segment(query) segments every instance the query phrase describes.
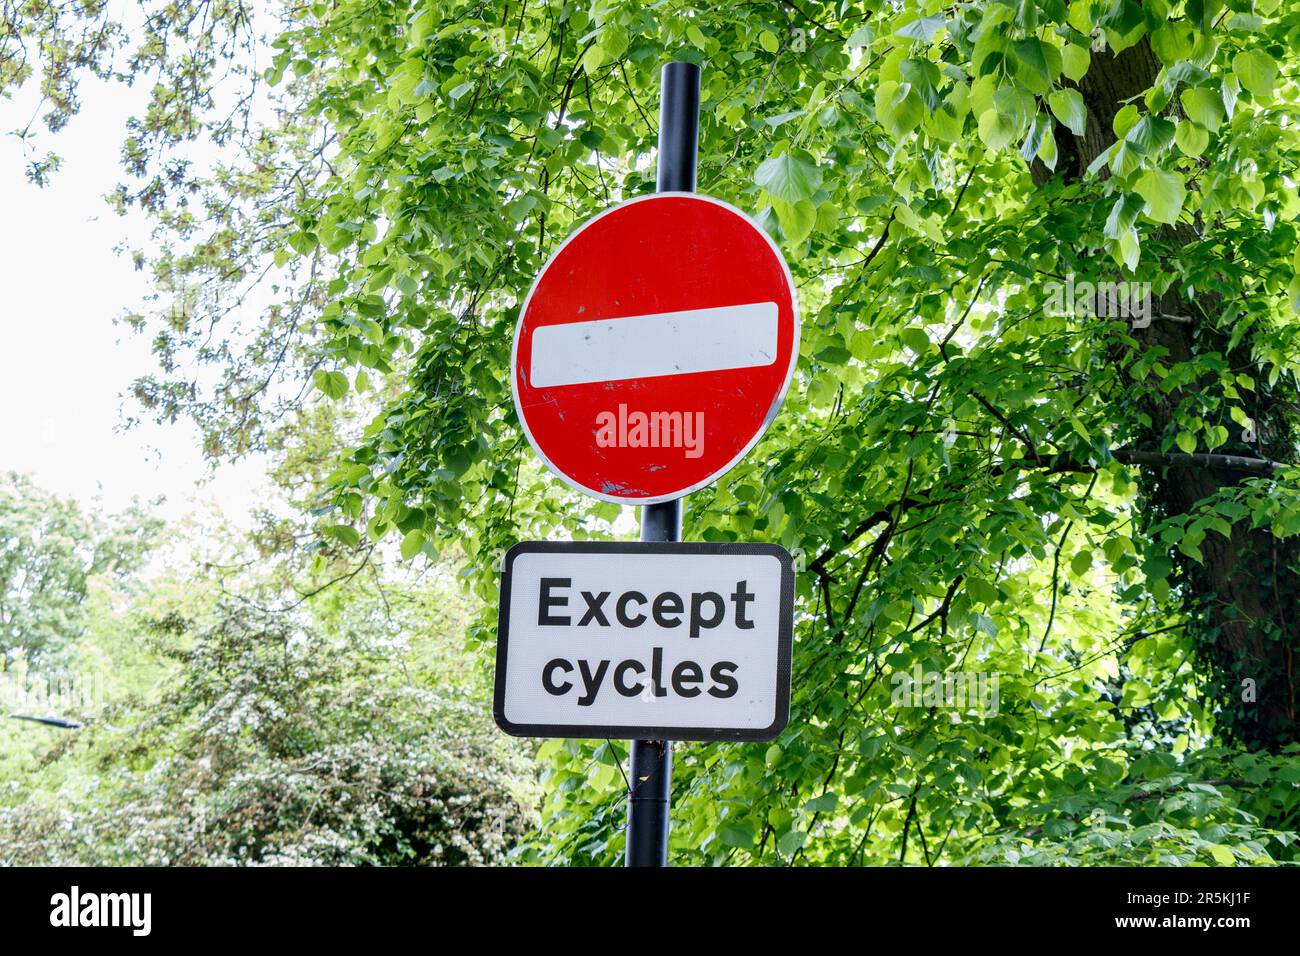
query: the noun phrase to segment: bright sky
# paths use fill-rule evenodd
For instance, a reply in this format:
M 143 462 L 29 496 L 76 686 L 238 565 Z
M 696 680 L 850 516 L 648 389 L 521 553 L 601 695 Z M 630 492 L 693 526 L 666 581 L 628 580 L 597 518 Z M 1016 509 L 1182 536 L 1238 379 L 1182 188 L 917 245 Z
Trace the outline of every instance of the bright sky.
M 136 411 L 128 392 L 131 381 L 155 368 L 146 339 L 113 320 L 139 306 L 148 289 L 146 272 L 136 272 L 128 257 L 115 255 L 112 249 L 126 238 L 137 244 L 148 234 L 142 216 L 118 217 L 103 200 L 119 180 L 119 149 L 126 119 L 141 102 L 145 91 L 87 79 L 81 86 L 82 111 L 58 136 L 42 135 L 40 145 L 63 156 L 63 165 L 44 189 L 29 184 L 24 177 L 27 157 L 17 137 L 0 135 L 0 380 L 0 470 L 29 472 L 44 488 L 88 502 L 99 496 L 107 509 L 116 510 L 134 498 L 167 497 L 162 514 L 174 520 L 215 503 L 230 518 L 242 523 L 250 505 L 259 499 L 264 466 L 259 460 L 225 467 L 210 476 L 200 454 L 195 429 L 184 422 L 165 427 L 147 423 L 123 432 L 125 413 Z M 37 106 L 30 83 L 13 101 L 0 100 L 0 134 L 24 126 Z

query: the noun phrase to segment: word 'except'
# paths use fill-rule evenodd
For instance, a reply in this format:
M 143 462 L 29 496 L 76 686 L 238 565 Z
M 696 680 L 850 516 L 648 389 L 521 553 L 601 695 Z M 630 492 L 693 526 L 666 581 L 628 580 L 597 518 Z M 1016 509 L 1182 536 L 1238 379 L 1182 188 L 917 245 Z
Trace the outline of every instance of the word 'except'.
M 733 604 L 735 628 L 744 630 L 753 629 L 756 623 L 747 616 L 747 606 L 757 596 L 747 588 L 747 580 L 739 580 L 728 599 L 714 591 L 694 592 L 685 597 L 673 591 L 664 591 L 652 599 L 640 591 L 627 590 L 612 601 L 613 619 L 624 628 L 638 628 L 650 620 L 659 627 L 670 629 L 686 624 L 690 638 L 699 638 L 701 631 L 718 627 L 725 620 L 728 600 Z M 574 626 L 574 616 L 560 612 L 571 604 L 567 593 L 572 585 L 572 578 L 544 577 L 539 581 L 538 626 Z M 609 603 L 612 591 L 578 591 L 586 607 L 576 622 L 577 627 L 597 626 L 611 627 Z

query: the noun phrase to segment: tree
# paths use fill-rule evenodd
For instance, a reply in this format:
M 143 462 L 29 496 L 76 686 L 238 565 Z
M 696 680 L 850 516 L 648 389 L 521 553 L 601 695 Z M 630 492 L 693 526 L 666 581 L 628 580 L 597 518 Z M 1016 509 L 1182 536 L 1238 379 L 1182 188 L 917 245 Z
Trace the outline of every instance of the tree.
M 164 415 L 193 414 L 214 453 L 243 451 L 280 402 L 270 388 L 196 391 L 187 355 L 219 361 L 233 383 L 311 383 L 330 400 L 358 391 L 376 405 L 376 419 L 329 477 L 333 508 L 370 535 L 466 549 L 481 596 L 494 597 L 494 553 L 520 536 L 607 534 L 618 509 L 565 494 L 532 460 L 510 404 L 506 367 L 517 306 L 546 255 L 571 228 L 615 199 L 650 191 L 658 64 L 675 57 L 703 64 L 700 189 L 756 212 L 792 261 L 804 312 L 800 370 L 779 419 L 748 460 L 688 504 L 689 538 L 777 540 L 803 556 L 792 726 L 773 747 L 690 747 L 678 765 L 674 840 L 701 860 L 935 862 L 942 859 L 1232 860 L 1219 837 L 1239 808 L 1266 822 L 1253 845 L 1283 857 L 1295 810 L 1287 794 L 1300 732 L 1296 716 L 1296 327 L 1295 70 L 1300 14 L 1273 1 L 1039 0 L 1023 3 L 748 3 L 697 9 L 681 3 L 340 3 L 290 9 L 269 74 L 286 119 L 250 135 L 239 166 L 169 184 L 160 158 L 140 162 L 166 238 L 154 265 L 162 290 L 187 290 L 183 312 L 138 319 L 163 337 L 167 367 L 140 390 Z M 617 853 L 614 749 L 549 745 L 552 824 L 539 856 L 610 861 Z M 265 315 L 254 351 L 200 350 L 224 295 L 265 264 L 296 270 L 295 293 Z M 895 703 L 898 677 L 968 670 L 1001 677 L 998 713 Z M 406 385 L 400 393 L 371 394 L 372 375 Z
M 351 579 L 305 599 L 289 600 L 279 574 L 262 566 L 236 577 L 183 557 L 144 581 L 95 590 L 91 625 L 71 654 L 77 674 L 104 690 L 68 715 L 82 722 L 75 732 L 0 725 L 0 756 L 6 771 L 0 809 L 0 863 L 98 865 L 452 865 L 499 863 L 533 824 L 535 787 L 526 778 L 526 747 L 497 737 L 489 717 L 482 678 L 457 647 L 467 609 L 449 573 L 438 568 L 424 581 L 399 572 Z
M 38 488 L 29 478 L 13 472 L 0 476 L 0 652 L 6 665 L 22 656 L 29 664 L 44 665 L 54 660 L 81 634 L 86 618 L 84 606 L 89 578 L 100 573 L 124 578 L 138 569 L 161 525 L 138 506 L 108 520 L 84 513 L 75 502 L 60 499 Z

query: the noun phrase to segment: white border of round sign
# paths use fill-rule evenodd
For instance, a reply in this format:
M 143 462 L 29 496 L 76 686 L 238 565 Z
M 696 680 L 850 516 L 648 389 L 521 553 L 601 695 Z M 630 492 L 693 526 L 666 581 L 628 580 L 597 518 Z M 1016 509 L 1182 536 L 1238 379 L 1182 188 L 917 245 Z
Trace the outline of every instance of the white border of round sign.
M 511 352 L 510 375 L 511 392 L 518 420 L 532 448 L 549 470 L 573 489 L 602 501 L 624 505 L 649 505 L 675 500 L 710 485 L 742 460 L 765 433 L 777 415 L 789 389 L 800 352 L 801 318 L 796 287 L 791 272 L 782 252 L 765 229 L 754 219 L 742 210 L 713 196 L 691 192 L 666 191 L 639 196 L 615 204 L 588 220 L 572 233 L 553 251 L 537 274 L 520 308 Z M 782 385 L 760 426 L 745 446 L 727 463 L 700 481 L 680 491 L 665 495 L 632 498 L 601 493 L 578 483 L 555 466 L 539 446 L 530 429 L 520 404 L 517 386 L 517 352 L 525 315 L 533 295 L 546 272 L 571 241 L 605 216 L 630 205 L 667 197 L 682 197 L 708 202 L 723 208 L 747 222 L 763 237 L 781 265 L 790 291 L 793 322 L 793 336 L 790 359 Z

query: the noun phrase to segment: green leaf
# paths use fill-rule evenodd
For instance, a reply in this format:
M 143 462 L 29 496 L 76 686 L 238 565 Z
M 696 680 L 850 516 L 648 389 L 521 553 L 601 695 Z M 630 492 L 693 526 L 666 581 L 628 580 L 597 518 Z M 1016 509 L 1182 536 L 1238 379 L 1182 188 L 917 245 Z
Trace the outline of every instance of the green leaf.
M 1140 197 L 1132 195 L 1125 195 L 1116 200 L 1109 215 L 1104 227 L 1104 235 L 1108 238 L 1118 240 L 1125 231 L 1131 229 L 1143 207 L 1143 201 Z
M 583 55 L 581 62 L 582 69 L 588 74 L 593 74 L 607 61 L 607 54 L 605 49 L 599 44 L 595 44 L 588 49 Z
M 1167 578 L 1158 578 L 1151 582 L 1151 587 L 1152 595 L 1158 604 L 1163 604 L 1168 600 L 1170 592 L 1170 586 Z
M 336 524 L 328 526 L 323 529 L 323 533 L 332 537 L 349 547 L 356 547 L 360 542 L 360 535 L 355 529 L 347 525 Z
M 1191 454 L 1195 453 L 1197 445 L 1197 441 L 1194 435 L 1187 431 L 1179 431 L 1175 439 L 1178 447 L 1181 451 L 1187 454 Z
M 1111 170 L 1116 176 L 1126 179 L 1142 165 L 1142 157 L 1138 150 L 1126 141 L 1120 141 L 1113 149 L 1110 159 Z
M 1242 86 L 1258 100 L 1270 100 L 1277 77 L 1277 67 L 1272 58 L 1260 50 L 1248 50 L 1237 54 L 1233 60 L 1233 68 Z
M 791 120 L 796 118 L 804 114 L 804 110 L 793 110 L 767 117 L 762 121 L 774 129 Z
M 1075 554 L 1071 562 L 1071 568 L 1076 576 L 1082 577 L 1091 570 L 1093 560 L 1091 550 L 1081 550 Z
M 724 823 L 721 828 L 719 836 L 720 842 L 725 845 L 740 849 L 750 849 L 754 846 L 755 834 L 752 825 L 744 823 Z
M 924 355 L 929 351 L 931 343 L 929 337 L 923 328 L 909 326 L 901 331 L 900 336 L 904 345 L 919 355 Z
M 1137 192 L 1145 201 L 1144 214 L 1154 221 L 1166 224 L 1175 222 L 1182 207 L 1186 194 L 1182 179 L 1178 174 L 1158 169 L 1152 169 L 1144 173 L 1134 187 Z
M 1062 51 L 1062 72 L 1071 80 L 1077 82 L 1081 80 L 1088 71 L 1090 64 L 1090 52 L 1087 47 L 1074 44 L 1067 44 Z
M 417 529 L 411 531 L 405 535 L 401 543 L 400 549 L 403 559 L 410 560 L 420 553 L 424 546 L 425 542 L 425 537 L 423 531 Z
M 996 108 L 991 108 L 979 116 L 978 131 L 980 138 L 988 148 L 997 151 L 1005 148 L 1017 137 L 1020 127 L 1014 120 Z
M 939 31 L 945 27 L 946 19 L 941 15 L 934 15 L 920 18 L 905 25 L 896 31 L 896 35 L 926 42 L 932 41 Z
M 859 27 L 848 39 L 845 44 L 849 49 L 853 49 L 868 46 L 872 41 L 875 35 L 875 30 L 870 24 Z
M 1046 114 L 1040 113 L 1034 119 L 1020 149 L 1020 154 L 1027 162 L 1033 159 L 1038 153 L 1045 136 L 1051 126 Z
M 289 244 L 295 251 L 303 255 L 308 255 L 318 246 L 318 238 L 314 233 L 307 231 L 302 231 L 289 234 L 288 240 Z
M 1218 864 L 1225 866 L 1232 866 L 1236 864 L 1236 858 L 1231 848 L 1221 844 L 1214 844 L 1209 847 L 1209 853 Z
M 1176 142 L 1180 150 L 1186 155 L 1193 157 L 1199 157 L 1209 144 L 1209 134 L 1204 128 L 1189 120 L 1183 120 L 1177 124 L 1175 135 Z
M 925 108 L 918 94 L 909 85 L 890 80 L 883 83 L 876 89 L 875 100 L 877 118 L 893 137 L 900 139 L 916 128 L 923 119 Z
M 1151 45 L 1156 54 L 1167 67 L 1191 56 L 1195 43 L 1196 34 L 1192 25 L 1186 19 L 1166 22 L 1152 32 L 1150 39 Z
M 795 203 L 812 197 L 820 187 L 822 180 L 822 171 L 817 165 L 790 152 L 785 152 L 762 162 L 756 171 L 754 179 L 756 184 L 778 199 L 788 203 Z
M 1173 141 L 1175 134 L 1175 126 L 1171 121 L 1147 114 L 1141 117 L 1125 134 L 1125 140 L 1139 151 L 1143 156 L 1152 157 L 1163 151 Z
M 900 64 L 901 77 L 908 82 L 931 112 L 935 111 L 941 103 L 938 87 L 940 80 L 939 68 L 928 59 L 910 58 Z
M 1205 87 L 1197 87 L 1185 90 L 1180 95 L 1180 100 L 1187 116 L 1212 134 L 1217 131 L 1225 116 L 1222 98 L 1218 92 Z
M 1117 111 L 1112 121 L 1112 128 L 1117 137 L 1124 137 L 1140 117 L 1140 110 L 1130 102 Z
M 313 374 L 313 382 L 316 388 L 333 400 L 338 400 L 345 396 L 350 388 L 347 377 L 342 372 L 317 370 Z
M 773 206 L 786 238 L 791 246 L 797 246 L 810 235 L 817 219 L 817 209 L 811 201 L 805 199 L 795 203 L 789 203 L 773 200 Z
M 1050 88 L 1054 77 L 1054 72 L 1048 58 L 1059 59 L 1059 54 L 1054 55 L 1056 51 L 1038 38 L 1028 38 L 1014 42 L 1010 53 L 1015 62 L 1017 78 L 1033 93 L 1046 94 Z
M 1001 87 L 993 94 L 993 104 L 996 108 L 1010 117 L 1016 122 L 1019 130 L 1023 130 L 1038 112 L 1037 102 L 1034 96 L 1024 90 L 1013 87 Z
M 1055 170 L 1057 161 L 1057 150 L 1054 131 L 1051 127 L 1045 125 L 1044 133 L 1037 152 L 1038 158 L 1051 170 Z
M 789 858 L 807 843 L 807 833 L 797 830 L 791 830 L 780 837 L 777 844 L 778 850 L 784 857 Z
M 1131 227 L 1120 234 L 1114 251 L 1118 254 L 1118 260 L 1122 262 L 1130 272 L 1135 271 L 1140 259 L 1140 241 L 1135 229 Z
M 806 812 L 813 813 L 828 813 L 834 811 L 838 802 L 838 794 L 831 792 L 806 801 L 803 808 Z
M 521 195 L 507 204 L 506 209 L 508 216 L 516 223 L 522 221 L 537 204 L 538 201 L 536 197 L 531 195 Z
M 966 579 L 966 590 L 974 601 L 981 604 L 988 605 L 996 603 L 999 598 L 998 588 L 990 582 L 978 576 L 971 576 Z
M 1053 91 L 1048 98 L 1048 104 L 1054 116 L 1076 136 L 1083 136 L 1086 119 L 1086 109 L 1082 96 L 1077 89 L 1065 88 Z
M 1143 24 L 1144 18 L 1142 7 L 1134 0 L 1117 0 L 1117 2 L 1100 5 L 1100 9 L 1094 15 L 1098 16 L 1097 23 L 1106 27 L 1115 34 L 1122 36 L 1126 36 Z

